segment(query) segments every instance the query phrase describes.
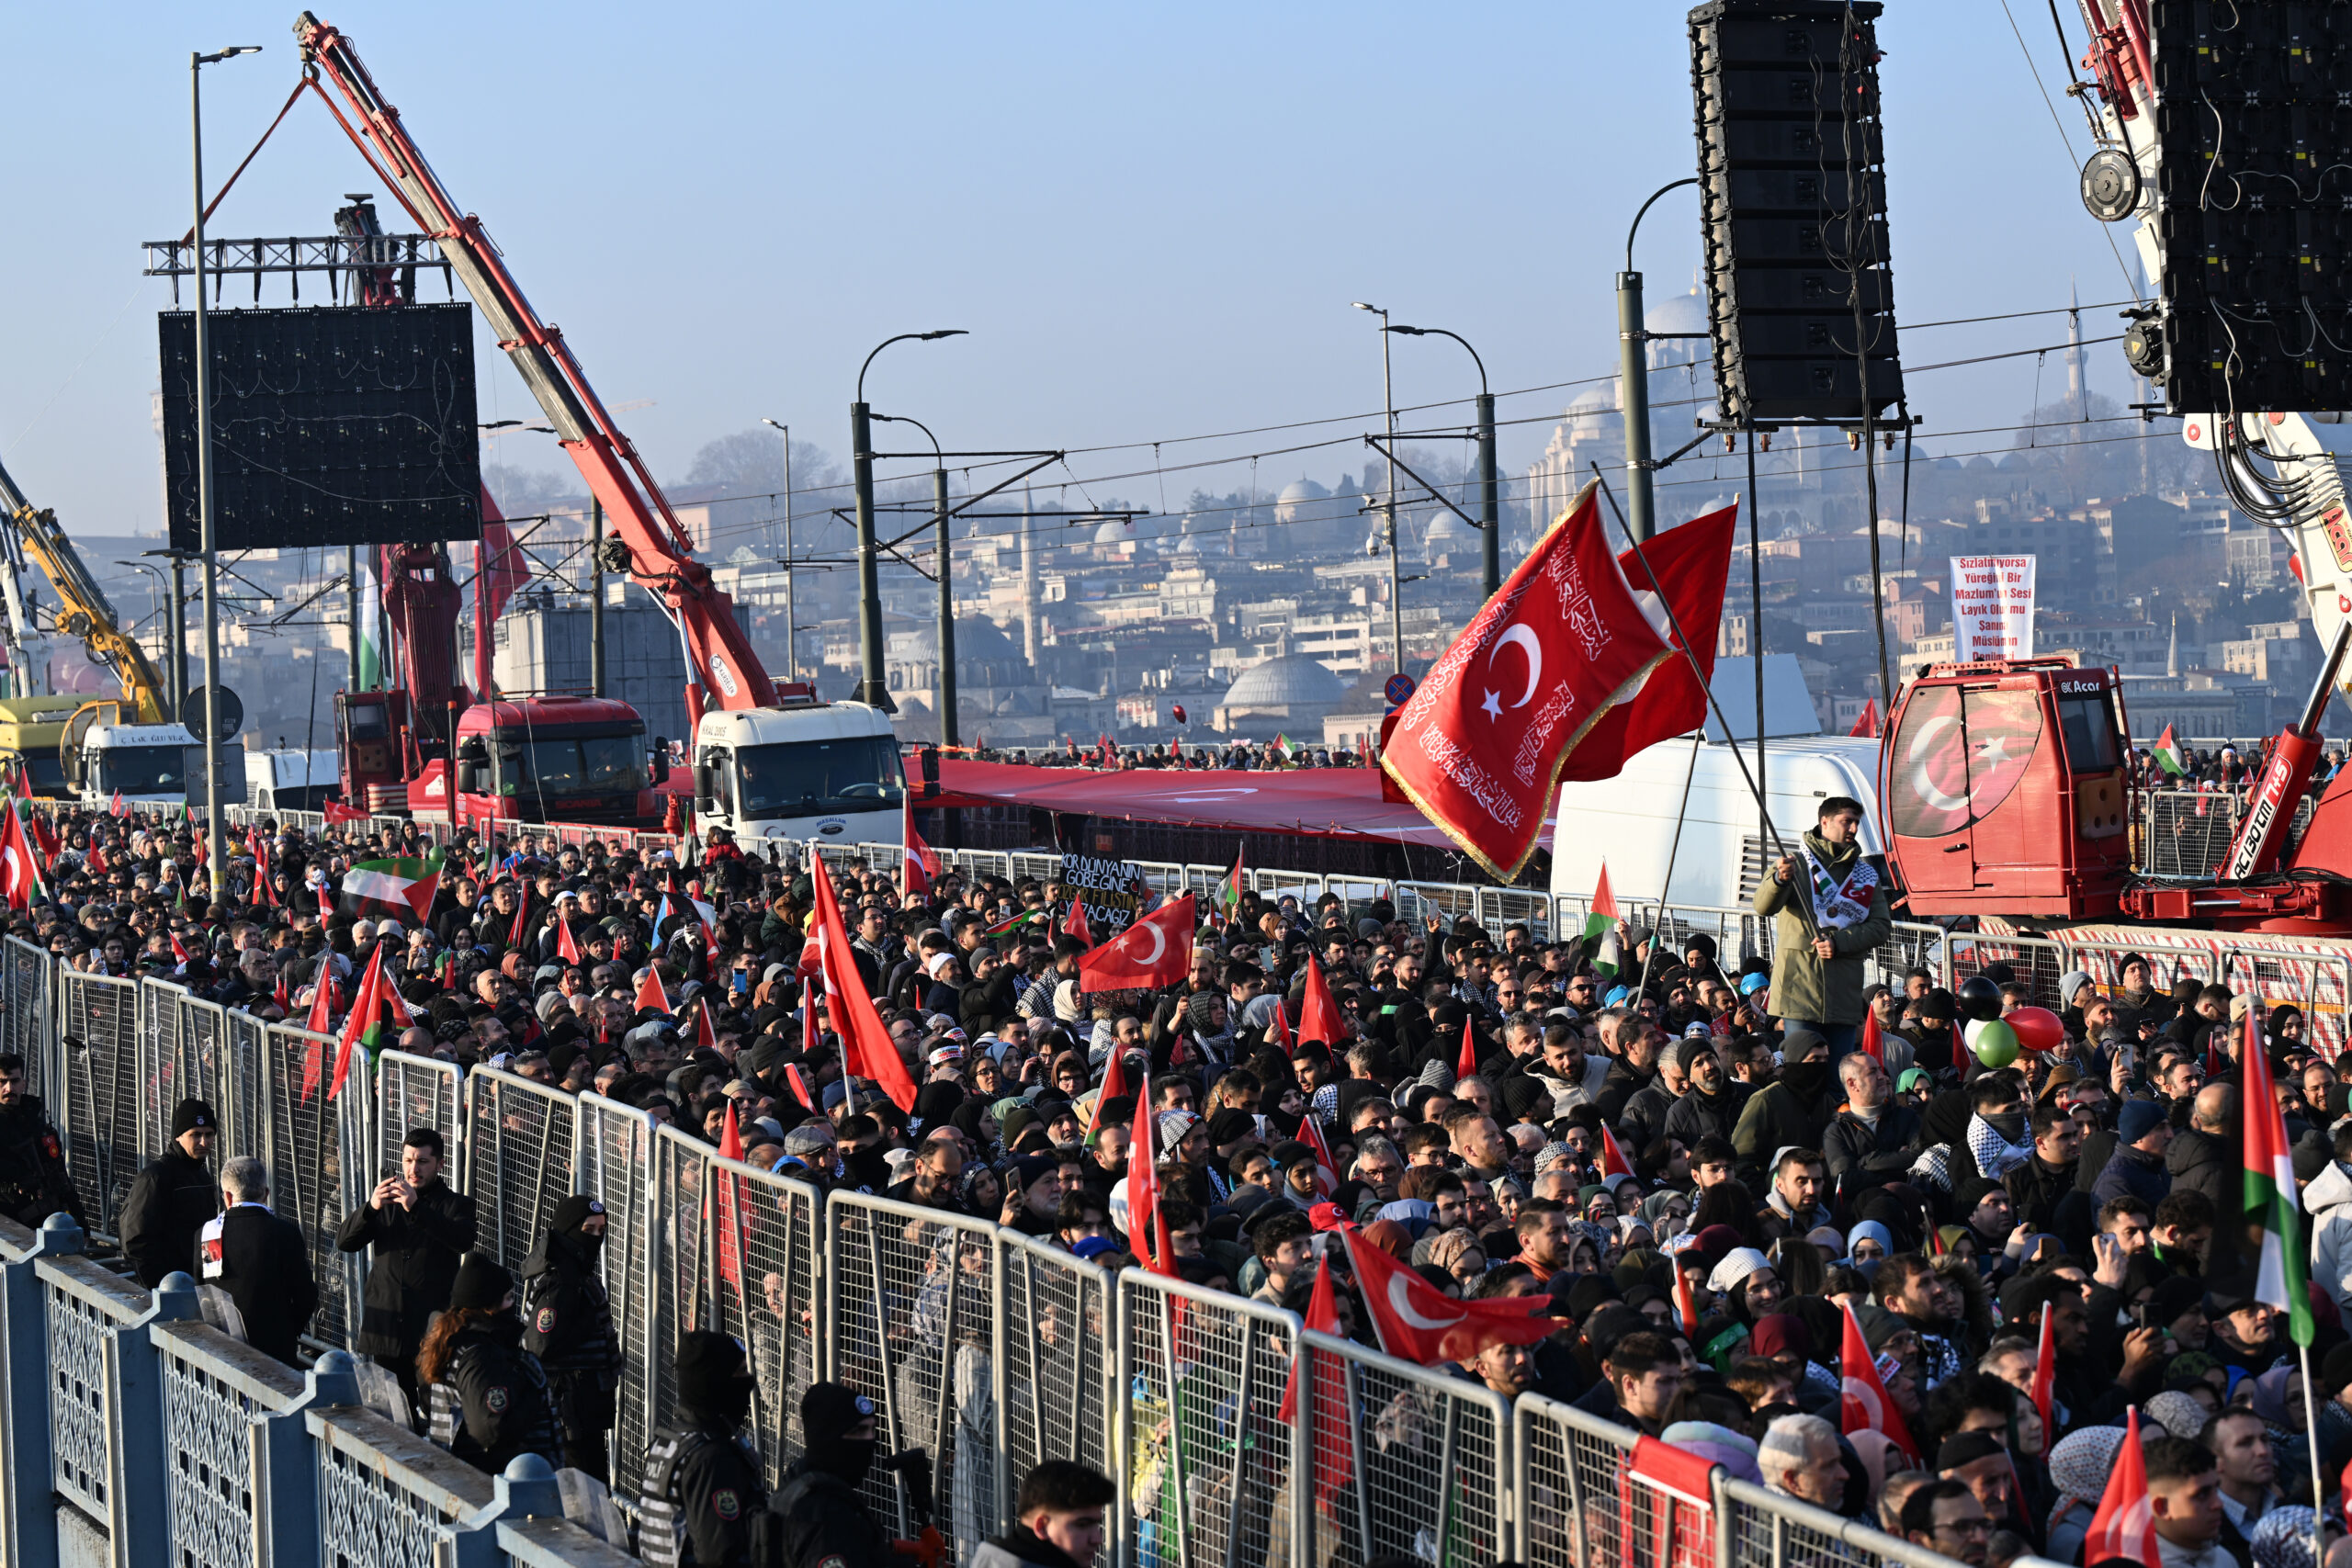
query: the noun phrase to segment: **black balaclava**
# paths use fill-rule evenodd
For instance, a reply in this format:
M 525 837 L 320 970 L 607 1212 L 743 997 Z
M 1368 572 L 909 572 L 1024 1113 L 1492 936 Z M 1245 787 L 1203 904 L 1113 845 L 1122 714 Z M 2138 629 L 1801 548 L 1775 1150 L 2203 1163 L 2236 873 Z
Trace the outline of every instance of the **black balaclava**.
M 748 1370 L 748 1357 L 742 1345 L 730 1335 L 700 1331 L 683 1335 L 676 1362 L 679 1403 L 703 1418 L 722 1420 L 731 1427 L 740 1426 L 748 1416 L 755 1383 Z
M 876 1444 L 873 1438 L 854 1439 L 846 1434 L 875 1415 L 875 1407 L 868 1398 L 840 1383 L 823 1382 L 812 1384 L 803 1394 L 800 1407 L 806 1454 L 811 1465 L 854 1487 L 863 1483 L 874 1461 Z
M 601 1251 L 605 1239 L 604 1233 L 589 1234 L 582 1228 L 588 1217 L 606 1213 L 602 1202 L 588 1194 L 572 1194 L 566 1197 L 556 1208 L 550 1225 L 550 1236 L 582 1265 L 593 1266 Z

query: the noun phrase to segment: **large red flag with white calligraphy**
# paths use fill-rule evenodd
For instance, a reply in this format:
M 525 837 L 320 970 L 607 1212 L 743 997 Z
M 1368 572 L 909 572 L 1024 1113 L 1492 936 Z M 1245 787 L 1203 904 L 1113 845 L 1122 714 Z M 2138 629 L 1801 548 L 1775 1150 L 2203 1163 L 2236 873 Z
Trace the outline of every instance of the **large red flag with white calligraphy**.
M 1668 529 L 1639 548 L 1622 551 L 1617 558 L 1636 599 L 1646 609 L 1661 592 L 1673 612 L 1664 627 L 1669 637 L 1678 624 L 1701 668 L 1713 676 L 1736 516 L 1736 504 Z M 1598 780 L 1616 776 L 1634 755 L 1654 744 L 1701 728 L 1707 717 L 1707 695 L 1689 660 L 1674 656 L 1657 667 L 1632 696 L 1610 709 L 1584 738 L 1560 770 L 1561 781 Z
M 1630 695 L 1671 650 L 1658 626 L 1653 624 L 1602 534 L 1595 486 L 1589 485 L 1576 505 L 1559 520 L 1440 659 L 1399 715 L 1381 765 L 1421 810 L 1490 874 L 1508 880 L 1518 874 L 1536 847 L 1554 784 L 1569 753 L 1616 703 Z

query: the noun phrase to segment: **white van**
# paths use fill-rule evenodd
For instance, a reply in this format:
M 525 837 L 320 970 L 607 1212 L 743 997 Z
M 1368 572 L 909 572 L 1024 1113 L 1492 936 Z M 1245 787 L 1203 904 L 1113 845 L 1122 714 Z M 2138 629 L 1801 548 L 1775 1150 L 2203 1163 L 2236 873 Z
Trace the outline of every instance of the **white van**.
M 1605 860 L 1611 889 L 1616 897 L 1701 908 L 1745 908 L 1764 865 L 1776 856 L 1768 840 L 1762 843 L 1757 806 L 1730 745 L 1702 743 L 1681 739 L 1657 743 L 1636 754 L 1614 779 L 1562 785 L 1554 831 L 1551 891 L 1557 896 L 1589 897 Z M 1768 742 L 1764 780 L 1774 825 L 1792 852 L 1801 833 L 1816 826 L 1821 801 L 1841 795 L 1860 801 L 1866 810 L 1860 835 L 1865 854 L 1883 856 L 1875 787 L 1878 740 L 1814 736 Z M 1756 765 L 1754 744 L 1738 748 L 1752 774 Z M 1682 822 L 1679 851 L 1674 843 L 1678 818 Z
M 905 781 L 889 715 L 864 703 L 800 701 L 759 709 L 707 711 L 697 728 L 694 755 L 696 828 L 725 828 L 743 840 L 899 843 L 902 837 Z

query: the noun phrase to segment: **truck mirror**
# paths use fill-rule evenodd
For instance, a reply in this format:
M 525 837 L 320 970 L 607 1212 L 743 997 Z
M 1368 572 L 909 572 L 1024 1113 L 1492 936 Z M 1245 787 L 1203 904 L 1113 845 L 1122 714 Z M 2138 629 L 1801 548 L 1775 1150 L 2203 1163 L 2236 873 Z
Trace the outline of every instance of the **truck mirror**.
M 718 810 L 717 768 L 707 765 L 697 765 L 692 770 L 697 813 L 711 813 Z
M 670 776 L 671 765 L 666 745 L 657 743 L 651 757 L 651 780 L 657 785 L 666 782 Z

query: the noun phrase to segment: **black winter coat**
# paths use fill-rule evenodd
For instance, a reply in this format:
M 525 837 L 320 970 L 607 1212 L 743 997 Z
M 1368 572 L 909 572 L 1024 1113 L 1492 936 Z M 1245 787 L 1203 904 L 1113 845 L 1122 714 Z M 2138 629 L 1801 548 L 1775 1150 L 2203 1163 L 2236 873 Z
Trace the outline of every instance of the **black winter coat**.
M 457 1337 L 445 1378 L 458 1399 L 460 1416 L 450 1453 L 492 1475 L 500 1474 L 513 1459 L 525 1452 L 540 1454 L 553 1469 L 563 1463 L 549 1387 L 538 1359 L 521 1347 L 522 1324 L 504 1314 L 463 1329 Z
M 153 1291 L 171 1271 L 194 1271 L 198 1236 L 204 1224 L 220 1212 L 220 1187 L 212 1171 L 204 1164 L 189 1157 L 175 1145 L 139 1174 L 127 1197 L 120 1220 L 121 1244 L 141 1283 Z
M 1832 1183 L 1841 1196 L 1860 1190 L 1903 1180 L 1922 1148 L 1920 1117 L 1913 1109 L 1891 1103 L 1883 1108 L 1875 1125 L 1849 1111 L 1840 1111 L 1825 1133 L 1822 1149 Z
M 2226 1164 L 2226 1147 L 2222 1137 L 2191 1126 L 2181 1129 L 2167 1151 L 2165 1165 L 2172 1177 L 2172 1190 L 2199 1190 L 2213 1202 L 2217 1213 L 2229 1213 L 2222 1193 L 2235 1189 L 2241 1173 Z
M 0 1213 L 36 1230 L 50 1214 L 62 1212 L 84 1224 L 79 1199 L 65 1165 L 61 1140 L 37 1096 L 21 1096 L 15 1106 L 0 1111 Z
M 296 1364 L 298 1340 L 317 1310 L 318 1297 L 305 1238 L 298 1226 L 259 1204 L 239 1204 L 221 1217 L 221 1257 L 217 1267 L 204 1260 L 202 1280 L 223 1287 L 238 1308 L 248 1345 L 290 1366 Z
M 356 1349 L 402 1367 L 413 1361 L 435 1314 L 447 1307 L 461 1257 L 474 1246 L 477 1231 L 475 1202 L 437 1178 L 419 1192 L 413 1208 L 364 1206 L 346 1216 L 336 1235 L 338 1250 L 354 1253 L 372 1245 L 378 1248 L 365 1284 L 362 1316 Z

